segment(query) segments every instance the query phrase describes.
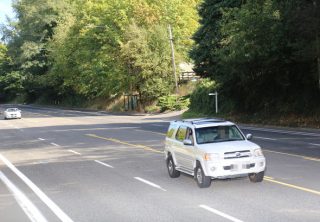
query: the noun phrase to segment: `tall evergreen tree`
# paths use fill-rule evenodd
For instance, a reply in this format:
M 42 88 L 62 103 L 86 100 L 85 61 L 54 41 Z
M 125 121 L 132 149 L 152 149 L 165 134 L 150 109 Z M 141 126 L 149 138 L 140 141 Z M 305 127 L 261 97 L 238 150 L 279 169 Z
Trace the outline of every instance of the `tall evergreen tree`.
M 193 37 L 195 44 L 193 48 L 190 53 L 191 58 L 194 60 L 195 66 L 195 71 L 200 75 L 204 77 L 213 77 L 217 69 L 216 65 L 218 64 L 218 57 L 216 54 L 217 50 L 221 47 L 221 40 L 222 38 L 220 28 L 221 28 L 220 23 L 222 19 L 223 11 L 225 9 L 237 7 L 241 6 L 242 0 L 205 0 L 199 7 L 200 22 L 200 27 Z

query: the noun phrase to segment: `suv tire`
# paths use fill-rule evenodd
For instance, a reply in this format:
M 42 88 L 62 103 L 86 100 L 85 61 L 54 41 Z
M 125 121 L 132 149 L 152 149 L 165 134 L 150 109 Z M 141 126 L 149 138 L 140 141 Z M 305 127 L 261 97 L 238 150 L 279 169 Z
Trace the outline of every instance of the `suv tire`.
M 210 186 L 211 184 L 211 177 L 205 176 L 204 172 L 200 164 L 199 163 L 195 169 L 195 179 L 197 183 L 197 185 L 201 188 L 206 188 Z
M 251 182 L 255 183 L 260 182 L 262 182 L 264 177 L 264 171 L 257 173 L 252 173 L 248 175 Z
M 167 167 L 169 175 L 172 178 L 176 178 L 180 176 L 180 171 L 178 171 L 176 170 L 174 162 L 172 156 L 169 156 L 166 162 L 167 162 Z

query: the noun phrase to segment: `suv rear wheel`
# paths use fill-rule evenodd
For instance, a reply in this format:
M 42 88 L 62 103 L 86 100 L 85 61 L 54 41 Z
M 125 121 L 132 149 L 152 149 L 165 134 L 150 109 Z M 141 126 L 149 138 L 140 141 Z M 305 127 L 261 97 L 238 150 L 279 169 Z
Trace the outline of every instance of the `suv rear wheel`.
M 211 177 L 205 176 L 205 175 L 201 166 L 201 165 L 198 164 L 198 165 L 195 170 L 195 178 L 197 183 L 200 188 L 206 188 L 210 186 L 211 184 Z
M 258 182 L 262 182 L 264 177 L 264 171 L 257 173 L 251 173 L 248 175 L 251 182 L 257 183 Z
M 180 176 L 180 171 L 178 171 L 176 170 L 174 162 L 172 156 L 170 156 L 169 158 L 168 156 L 167 163 L 167 167 L 169 175 L 172 178 L 176 178 Z

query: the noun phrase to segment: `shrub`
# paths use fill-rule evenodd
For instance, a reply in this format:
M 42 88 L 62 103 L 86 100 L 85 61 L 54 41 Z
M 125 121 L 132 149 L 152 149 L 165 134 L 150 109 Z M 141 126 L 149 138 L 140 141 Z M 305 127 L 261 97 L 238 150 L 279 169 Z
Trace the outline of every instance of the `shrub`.
M 176 95 L 167 95 L 169 96 L 164 96 L 159 98 L 158 106 L 159 105 L 162 113 L 163 112 L 167 110 L 168 110 L 172 111 L 185 109 L 189 107 L 190 101 L 188 97 L 188 96 L 179 97 Z
M 146 106 L 144 110 L 145 110 L 146 113 L 156 113 L 160 112 L 161 108 L 159 106 L 153 105 L 149 105 L 151 106 Z
M 209 93 L 215 92 L 217 89 L 217 85 L 215 82 L 208 79 L 203 79 L 199 84 L 195 90 L 193 92 L 190 97 L 190 109 L 196 112 L 203 113 L 212 113 L 216 111 L 214 109 L 215 105 L 215 101 L 213 96 L 209 96 Z

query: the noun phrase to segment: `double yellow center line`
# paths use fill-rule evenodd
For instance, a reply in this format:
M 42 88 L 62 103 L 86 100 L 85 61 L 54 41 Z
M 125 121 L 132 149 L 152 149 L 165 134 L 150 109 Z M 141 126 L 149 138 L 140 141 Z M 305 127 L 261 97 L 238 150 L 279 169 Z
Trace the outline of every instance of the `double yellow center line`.
M 137 148 L 153 152 L 158 153 L 164 154 L 163 153 L 163 152 L 152 148 L 144 145 L 137 144 L 133 144 L 122 141 L 117 139 L 111 138 L 107 138 L 98 136 L 94 134 L 85 134 L 85 135 L 90 137 L 97 138 L 104 140 L 113 142 L 121 144 L 126 145 Z
M 315 161 L 320 162 L 320 159 L 319 158 L 315 158 L 301 155 L 288 153 L 276 151 L 265 149 L 263 149 L 263 152 L 275 153 L 278 154 L 290 156 L 295 157 L 302 158 L 306 160 Z
M 274 183 L 282 185 L 288 187 L 303 191 L 311 193 L 318 195 L 320 195 L 320 192 L 315 190 L 310 189 L 299 186 L 298 186 L 291 184 L 278 181 L 271 177 L 266 176 L 265 175 L 264 180 Z
M 137 144 L 133 144 L 116 139 L 112 138 L 107 138 L 95 135 L 96 134 L 86 134 L 86 136 L 87 136 L 104 140 L 129 146 L 157 153 L 161 153 L 162 154 L 163 152 L 144 145 Z M 284 186 L 299 190 L 310 193 L 315 194 L 320 196 L 320 192 L 312 189 L 306 188 L 299 186 L 283 182 L 275 180 L 275 179 L 271 177 L 265 176 L 264 179 L 266 181 L 278 184 Z M 268 149 L 268 152 L 281 153 L 279 152 L 273 151 L 269 151 Z M 293 156 L 297 156 L 301 157 L 302 156 L 291 154 Z M 318 161 L 318 159 L 315 159 L 315 161 Z M 286 153 L 282 153 L 280 154 L 284 154 Z

